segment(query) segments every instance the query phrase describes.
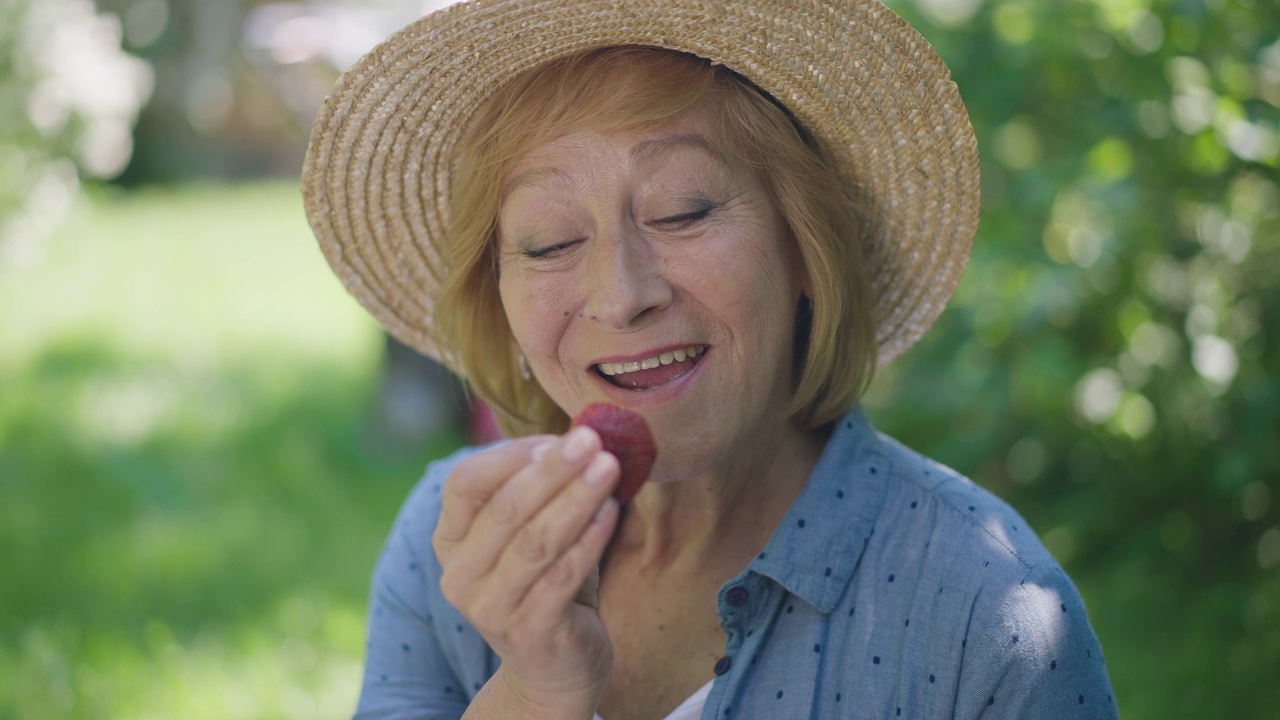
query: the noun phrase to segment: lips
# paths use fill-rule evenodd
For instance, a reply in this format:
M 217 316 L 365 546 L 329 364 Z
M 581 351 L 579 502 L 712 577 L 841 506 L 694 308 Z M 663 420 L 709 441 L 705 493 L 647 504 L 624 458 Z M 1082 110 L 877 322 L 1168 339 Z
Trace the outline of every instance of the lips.
M 594 365 L 593 369 L 612 385 L 631 390 L 650 390 L 666 384 L 691 371 L 708 347 L 704 345 L 692 345 L 665 351 L 648 358 L 618 362 L 604 362 Z

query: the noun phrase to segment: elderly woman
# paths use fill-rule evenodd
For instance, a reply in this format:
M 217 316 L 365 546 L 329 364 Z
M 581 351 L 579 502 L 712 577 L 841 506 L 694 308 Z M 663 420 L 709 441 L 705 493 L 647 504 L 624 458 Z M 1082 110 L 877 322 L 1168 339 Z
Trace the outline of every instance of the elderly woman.
M 525 718 L 653 720 L 664 718 L 1113 718 L 1117 713 L 1097 643 L 1075 588 L 1018 514 L 980 487 L 873 431 L 856 405 L 874 369 L 906 350 L 938 316 L 965 265 L 978 211 L 977 163 L 971 126 L 945 67 L 915 30 L 872 0 L 709 3 L 701 0 L 504 0 L 459 4 L 417 21 L 365 57 L 337 84 L 315 128 L 303 180 L 309 218 L 333 267 L 355 296 L 397 337 L 453 367 L 498 413 L 511 439 L 434 463 L 406 502 L 376 570 L 360 718 Z M 620 466 L 594 430 L 569 426 L 569 417 L 599 401 L 635 411 L 652 427 L 657 453 L 647 484 L 623 507 L 613 496 Z

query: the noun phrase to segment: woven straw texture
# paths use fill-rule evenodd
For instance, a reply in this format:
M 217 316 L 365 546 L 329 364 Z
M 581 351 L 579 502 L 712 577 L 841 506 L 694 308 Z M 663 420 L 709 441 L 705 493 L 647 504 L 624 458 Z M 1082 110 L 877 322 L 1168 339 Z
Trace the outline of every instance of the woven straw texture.
M 332 89 L 314 126 L 303 173 L 303 193 L 308 219 L 331 266 L 351 293 L 397 338 L 429 356 L 441 358 L 432 323 L 432 303 L 441 278 L 448 273 L 437 251 L 449 219 L 450 168 L 453 150 L 472 113 L 490 92 L 520 73 L 555 58 L 609 45 L 649 45 L 682 51 L 725 64 L 781 101 L 815 136 L 866 209 L 863 239 L 874 290 L 881 366 L 908 349 L 936 320 L 963 274 L 979 215 L 979 179 L 976 143 L 968 116 L 946 66 L 918 32 L 875 0 L 551 0 L 478 0 L 458 4 L 419 19 L 381 44 L 350 68 Z

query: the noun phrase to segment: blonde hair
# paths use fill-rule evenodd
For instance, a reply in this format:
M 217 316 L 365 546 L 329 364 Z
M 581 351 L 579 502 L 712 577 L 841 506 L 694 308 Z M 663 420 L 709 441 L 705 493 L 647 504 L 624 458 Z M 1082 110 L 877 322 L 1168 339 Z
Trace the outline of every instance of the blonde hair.
M 448 269 L 435 304 L 434 318 L 445 359 L 495 411 L 508 435 L 564 431 L 569 419 L 535 381 L 523 379 L 517 367 L 518 353 L 498 292 L 496 225 L 502 185 L 512 164 L 528 150 L 574 129 L 639 130 L 657 127 L 707 103 L 719 133 L 712 139 L 728 157 L 747 164 L 757 173 L 797 244 L 813 295 L 797 309 L 795 392 L 788 413 L 804 426 L 815 427 L 834 420 L 857 403 L 873 373 L 877 355 L 871 289 L 859 240 L 856 202 L 810 136 L 781 105 L 734 72 L 691 55 L 657 48 L 629 46 L 595 50 L 559 59 L 517 77 L 491 96 L 477 112 L 455 158 L 448 234 L 443 260 Z

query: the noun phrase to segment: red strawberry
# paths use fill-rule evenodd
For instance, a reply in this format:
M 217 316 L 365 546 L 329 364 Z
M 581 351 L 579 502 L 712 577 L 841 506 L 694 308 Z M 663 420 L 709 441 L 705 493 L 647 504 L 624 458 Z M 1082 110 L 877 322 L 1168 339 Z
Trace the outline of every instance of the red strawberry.
M 604 403 L 592 403 L 585 408 L 572 420 L 572 426 L 585 425 L 594 429 L 601 438 L 604 450 L 614 455 L 618 460 L 621 468 L 620 479 L 613 496 L 621 503 L 626 503 L 633 498 L 647 479 L 656 455 L 655 443 L 651 432 L 644 418 L 636 412 L 620 407 Z

